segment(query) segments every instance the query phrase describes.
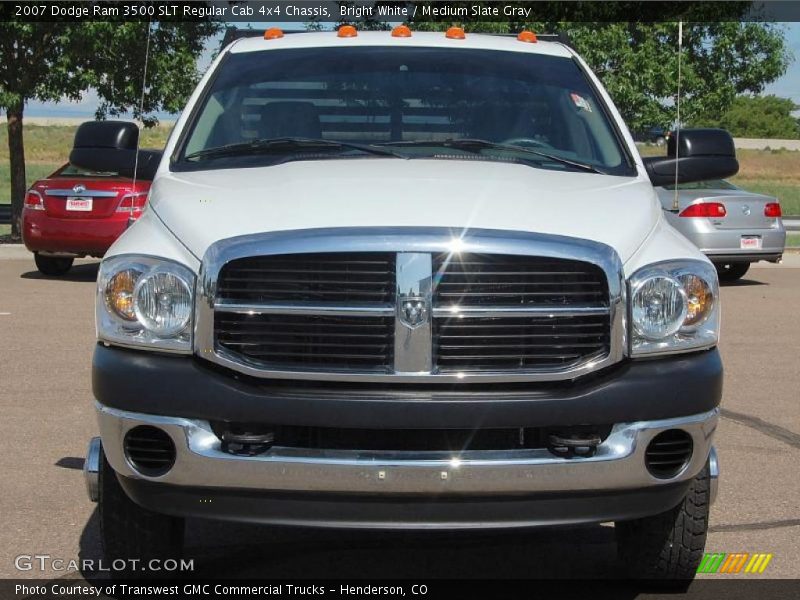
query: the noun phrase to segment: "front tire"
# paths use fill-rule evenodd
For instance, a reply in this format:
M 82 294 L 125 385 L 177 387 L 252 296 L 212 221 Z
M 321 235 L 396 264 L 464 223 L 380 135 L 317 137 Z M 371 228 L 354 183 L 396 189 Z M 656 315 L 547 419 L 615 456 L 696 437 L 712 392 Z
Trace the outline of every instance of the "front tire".
M 661 514 L 629 521 L 616 522 L 615 529 L 619 557 L 625 562 L 631 578 L 688 581 L 694 578 L 704 553 L 709 521 L 710 495 L 709 469 L 708 465 L 694 478 L 683 501 L 674 508 Z
M 116 578 L 145 578 L 170 574 L 166 572 L 146 570 L 151 560 L 180 559 L 183 549 L 184 519 L 156 513 L 143 508 L 131 500 L 123 490 L 114 471 L 102 454 L 99 478 L 99 510 L 101 538 L 105 560 L 113 569 L 112 576 Z M 112 565 L 123 559 L 127 567 L 123 570 L 118 570 Z M 139 560 L 138 564 L 133 564 L 131 559 Z
M 745 275 L 748 271 L 750 267 L 750 263 L 745 262 L 743 263 L 728 263 L 715 265 L 716 266 L 720 281 L 736 281 Z
M 67 273 L 73 265 L 74 259 L 69 257 L 62 257 L 44 256 L 38 253 L 34 253 L 34 258 L 37 268 L 42 274 L 50 276 L 61 276 Z

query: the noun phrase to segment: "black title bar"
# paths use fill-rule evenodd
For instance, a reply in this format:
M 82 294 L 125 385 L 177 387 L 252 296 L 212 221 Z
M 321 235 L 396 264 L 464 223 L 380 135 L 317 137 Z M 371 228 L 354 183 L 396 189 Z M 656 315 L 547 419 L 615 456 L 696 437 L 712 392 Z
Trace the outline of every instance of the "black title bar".
M 343 2 L 324 0 L 269 1 L 265 0 L 212 0 L 204 2 L 170 1 L 76 1 L 0 2 L 0 21 L 74 22 L 79 21 L 189 21 L 212 20 L 227 22 L 284 22 L 332 24 L 345 22 L 358 24 L 366 21 L 393 23 L 435 22 L 464 24 L 471 22 L 506 22 L 517 23 L 570 21 L 575 22 L 659 22 L 683 20 L 689 22 L 753 21 L 783 22 L 800 21 L 800 2 L 776 0 L 758 1 L 646 1 L 630 2 L 609 0 L 559 1 L 544 0 L 524 2 L 492 1 L 435 1 L 358 0 Z

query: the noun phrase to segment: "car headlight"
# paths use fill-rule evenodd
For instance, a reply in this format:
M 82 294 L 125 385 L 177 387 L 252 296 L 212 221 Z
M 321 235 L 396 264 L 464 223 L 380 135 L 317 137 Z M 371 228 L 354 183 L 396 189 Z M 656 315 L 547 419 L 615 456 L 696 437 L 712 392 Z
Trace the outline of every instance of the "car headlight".
M 667 262 L 650 265 L 639 270 L 629 279 L 629 288 L 631 328 L 631 356 L 639 356 L 663 353 L 673 353 L 712 347 L 718 343 L 720 321 L 718 281 L 716 271 L 712 265 L 699 261 L 688 260 Z
M 195 280 L 195 274 L 185 266 L 167 260 L 141 256 L 118 256 L 102 262 L 98 278 L 96 313 L 97 334 L 99 341 L 176 352 L 191 353 L 192 343 L 191 339 Z

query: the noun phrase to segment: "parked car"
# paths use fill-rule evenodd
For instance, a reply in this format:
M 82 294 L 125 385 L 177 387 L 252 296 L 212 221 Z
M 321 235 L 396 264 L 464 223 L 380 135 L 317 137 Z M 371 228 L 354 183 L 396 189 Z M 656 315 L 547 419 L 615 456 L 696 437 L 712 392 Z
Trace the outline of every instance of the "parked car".
M 645 129 L 636 131 L 633 133 L 635 141 L 653 144 L 660 146 L 664 146 L 667 142 L 671 133 L 660 126 L 653 126 Z
M 455 27 L 446 33 L 360 32 L 349 26 L 338 31 L 284 35 L 279 31 L 232 43 L 221 52 L 183 110 L 157 169 L 147 212 L 109 249 L 98 272 L 93 386 L 101 436 L 90 443 L 85 472 L 90 497 L 100 503 L 101 537 L 110 564 L 117 558 L 177 556 L 182 548 L 184 519 L 191 516 L 288 525 L 407 529 L 483 529 L 614 521 L 620 553 L 636 576 L 692 578 L 701 560 L 719 473 L 713 444 L 722 386 L 717 272 L 706 256 L 664 222 L 654 189 L 679 172 L 680 181 L 729 177 L 739 169 L 731 137 L 722 130 L 685 130 L 666 156 L 642 159 L 602 84 L 570 47 L 522 33 L 518 39 L 467 33 Z M 78 131 L 71 160 L 87 168 L 129 167 L 137 128 L 128 122 L 85 123 Z
M 721 279 L 730 281 L 739 279 L 747 273 L 751 263 L 761 261 L 777 262 L 781 260 L 785 245 L 786 233 L 781 217 L 781 207 L 777 198 L 744 190 L 725 180 L 715 180 L 678 185 L 677 202 L 675 207 L 675 185 L 670 185 L 658 188 L 658 194 L 668 222 L 694 243 L 716 266 Z
M 62 275 L 69 271 L 76 257 L 102 257 L 115 240 L 142 214 L 151 182 L 140 180 L 135 183 L 129 178 L 121 177 L 116 172 L 95 172 L 65 164 L 49 176 L 34 183 L 27 192 L 22 217 L 22 233 L 25 246 L 33 253 L 37 268 L 44 274 L 54 276 Z

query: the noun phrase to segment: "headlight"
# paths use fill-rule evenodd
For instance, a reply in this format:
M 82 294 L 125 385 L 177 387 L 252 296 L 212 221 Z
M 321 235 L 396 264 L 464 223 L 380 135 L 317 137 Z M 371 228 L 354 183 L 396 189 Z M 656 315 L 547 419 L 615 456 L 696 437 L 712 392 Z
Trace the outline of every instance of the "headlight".
M 190 353 L 192 347 L 191 340 L 195 275 L 190 269 L 177 263 L 151 257 L 119 256 L 102 262 L 98 278 L 96 317 L 98 339 L 105 342 L 177 352 Z
M 629 280 L 629 294 L 631 310 L 631 350 L 633 356 L 680 352 L 711 347 L 718 343 L 720 323 L 718 301 L 719 291 L 716 271 L 712 265 L 698 261 L 676 261 L 651 265 L 637 271 Z

